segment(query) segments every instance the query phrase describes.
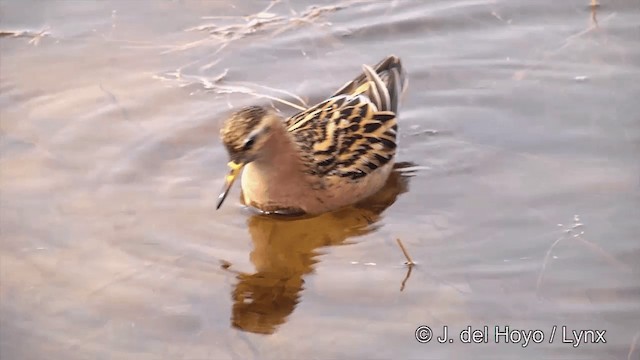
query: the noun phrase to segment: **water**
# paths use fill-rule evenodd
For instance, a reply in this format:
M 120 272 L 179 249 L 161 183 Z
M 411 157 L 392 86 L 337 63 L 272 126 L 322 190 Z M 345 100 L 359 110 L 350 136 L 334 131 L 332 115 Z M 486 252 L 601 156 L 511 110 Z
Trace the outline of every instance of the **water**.
M 637 359 L 640 353 L 640 163 L 640 45 L 640 4 L 633 0 L 603 1 L 593 12 L 587 1 L 442 1 L 342 2 L 340 7 L 306 11 L 313 2 L 282 2 L 256 17 L 238 18 L 263 11 L 266 2 L 137 1 L 0 1 L 0 117 L 0 232 L 0 359 L 96 359 L 473 358 Z M 410 168 L 394 176 L 375 204 L 300 220 L 256 216 L 239 206 L 237 186 L 219 212 L 213 208 L 226 170 L 226 155 L 217 135 L 222 120 L 233 109 L 250 104 L 270 104 L 261 94 L 297 102 L 294 97 L 273 89 L 282 89 L 314 103 L 357 74 L 362 63 L 372 64 L 391 53 L 401 56 L 409 74 L 409 89 L 401 108 L 401 142 L 398 160 Z M 542 331 L 546 340 L 539 344 L 494 344 L 495 327 Z M 561 326 L 571 329 L 605 330 L 606 343 L 573 345 L 562 342 Z M 454 343 L 417 343 L 414 333 L 419 325 L 429 325 L 438 336 L 446 324 Z M 481 329 L 489 326 L 488 344 L 463 344 L 458 336 L 468 326 Z M 398 237 L 417 264 L 408 276 Z M 293 109 L 273 101 L 286 115 Z M 184 30 L 213 23 L 217 28 Z M 555 324 L 555 341 L 548 343 Z

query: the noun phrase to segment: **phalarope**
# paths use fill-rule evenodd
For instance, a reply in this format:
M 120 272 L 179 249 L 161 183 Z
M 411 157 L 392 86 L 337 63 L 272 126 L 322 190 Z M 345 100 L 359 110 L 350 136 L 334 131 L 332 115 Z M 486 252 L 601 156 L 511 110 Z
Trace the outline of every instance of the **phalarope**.
M 236 112 L 224 122 L 221 132 L 221 138 L 230 158 L 228 165 L 231 169 L 218 200 L 217 209 L 221 206 L 235 180 L 242 171 L 241 187 L 245 204 L 268 213 L 318 214 L 359 202 L 378 191 L 385 183 L 392 170 L 397 143 L 397 116 L 400 97 L 406 88 L 407 82 L 399 57 L 389 56 L 373 67 L 363 64 L 363 72 L 353 80 L 347 83 L 326 100 L 285 120 L 272 110 L 258 106 L 251 106 Z

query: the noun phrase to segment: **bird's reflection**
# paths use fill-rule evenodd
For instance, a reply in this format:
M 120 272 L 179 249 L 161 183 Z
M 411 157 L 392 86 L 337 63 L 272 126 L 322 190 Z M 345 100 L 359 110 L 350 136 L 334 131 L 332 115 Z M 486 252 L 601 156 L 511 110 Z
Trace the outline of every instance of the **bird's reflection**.
M 343 244 L 348 238 L 366 234 L 374 230 L 376 223 L 385 209 L 395 202 L 396 198 L 408 190 L 408 179 L 411 175 L 412 163 L 398 163 L 384 187 L 377 193 L 358 205 L 313 217 L 297 218 L 257 215 L 248 218 L 248 225 L 254 248 L 249 257 L 257 270 L 254 274 L 241 273 L 237 275 L 238 282 L 232 293 L 233 305 L 231 322 L 233 326 L 244 331 L 265 334 L 274 333 L 278 326 L 286 321 L 287 316 L 292 313 L 299 300 L 304 284 L 303 276 L 313 271 L 321 247 Z

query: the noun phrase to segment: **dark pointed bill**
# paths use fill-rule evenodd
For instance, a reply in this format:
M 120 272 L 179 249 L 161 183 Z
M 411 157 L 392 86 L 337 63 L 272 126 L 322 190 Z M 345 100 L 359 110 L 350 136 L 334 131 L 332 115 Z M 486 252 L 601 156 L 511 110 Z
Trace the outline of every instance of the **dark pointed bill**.
M 218 202 L 216 208 L 219 209 L 224 201 L 232 186 L 235 180 L 243 168 L 244 164 L 239 164 L 233 161 L 232 161 L 227 164 L 230 169 L 229 175 L 226 176 L 225 181 L 220 194 L 218 198 Z

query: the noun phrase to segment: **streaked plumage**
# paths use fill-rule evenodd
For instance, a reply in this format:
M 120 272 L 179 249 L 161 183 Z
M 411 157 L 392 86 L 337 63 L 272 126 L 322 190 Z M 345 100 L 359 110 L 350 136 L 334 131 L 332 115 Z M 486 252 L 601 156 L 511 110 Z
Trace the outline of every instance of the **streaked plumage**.
M 389 56 L 373 67 L 363 65 L 363 72 L 352 81 L 348 82 L 328 99 L 285 120 L 270 110 L 255 106 L 243 109 L 232 115 L 225 123 L 221 131 L 221 138 L 230 156 L 230 172 L 217 207 L 221 205 L 233 181 L 242 168 L 246 165 L 242 178 L 242 185 L 245 203 L 267 212 L 320 213 L 358 202 L 380 189 L 391 171 L 396 150 L 398 101 L 407 84 L 400 60 L 394 56 Z

